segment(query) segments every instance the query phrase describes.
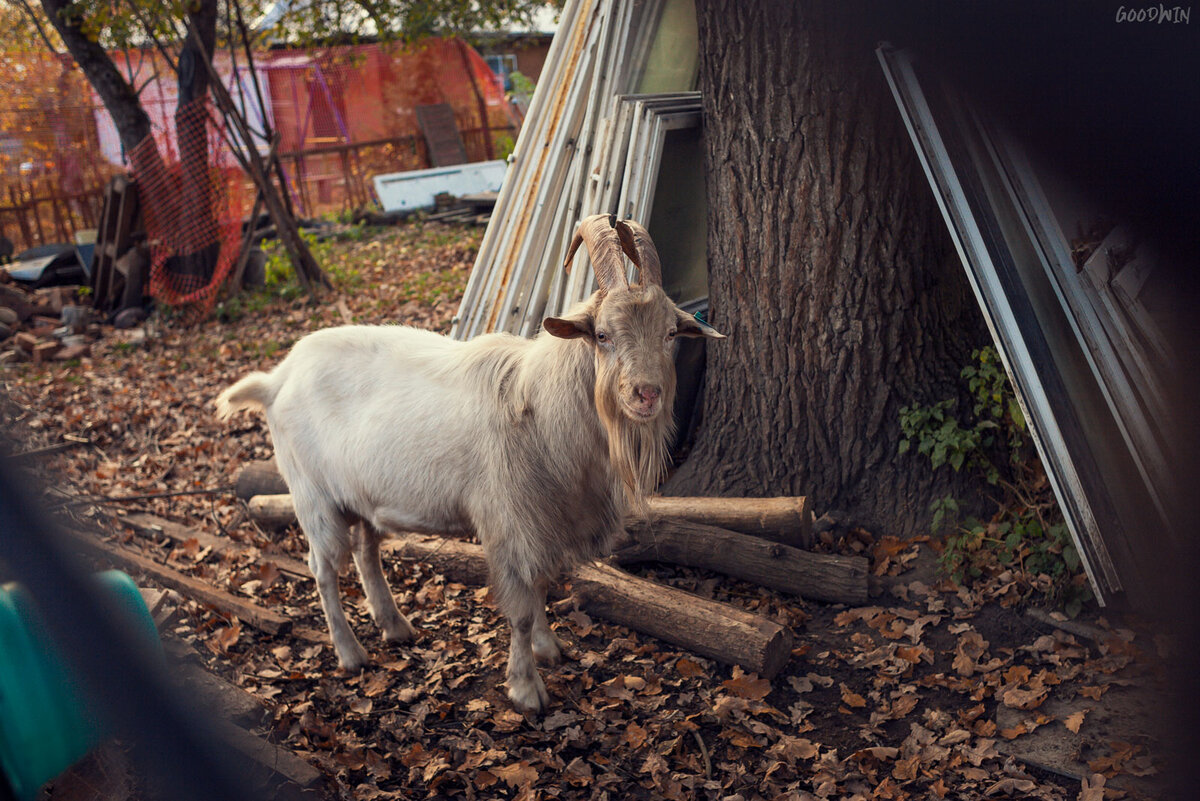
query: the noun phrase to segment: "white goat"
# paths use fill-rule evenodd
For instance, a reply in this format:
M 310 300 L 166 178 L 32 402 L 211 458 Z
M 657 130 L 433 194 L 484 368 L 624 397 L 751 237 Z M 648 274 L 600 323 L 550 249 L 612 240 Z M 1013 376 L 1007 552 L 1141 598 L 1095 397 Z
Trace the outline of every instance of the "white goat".
M 546 318 L 542 333 L 531 340 L 495 333 L 462 343 L 425 331 L 396 326 L 348 326 L 321 331 L 303 338 L 271 373 L 252 373 L 223 392 L 215 402 L 222 419 L 240 409 L 264 409 L 279 463 L 310 546 L 309 560 L 341 667 L 354 672 L 368 659 L 347 621 L 338 597 L 337 576 L 352 552 L 373 618 L 388 641 L 407 641 L 414 629 L 396 605 L 381 568 L 379 546 L 383 530 L 471 532 L 483 545 L 496 598 L 513 629 L 507 673 L 510 698 L 518 708 L 540 712 L 549 698 L 532 658 L 557 663 L 561 645 L 546 622 L 545 598 L 548 582 L 563 570 L 605 553 L 627 510 L 662 478 L 675 384 L 672 341 L 676 337 L 723 336 L 678 309 L 662 290 L 659 258 L 644 227 L 599 214 L 583 221 L 571 244 L 567 266 L 581 242 L 587 243 L 600 289 L 562 318 Z M 641 280 L 631 286 L 626 279 L 623 252 L 639 267 Z

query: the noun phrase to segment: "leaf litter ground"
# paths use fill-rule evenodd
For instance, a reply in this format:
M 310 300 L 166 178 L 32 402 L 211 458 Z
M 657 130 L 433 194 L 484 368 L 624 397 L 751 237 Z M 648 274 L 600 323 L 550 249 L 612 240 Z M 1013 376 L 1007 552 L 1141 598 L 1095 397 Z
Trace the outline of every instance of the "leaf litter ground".
M 420 630 L 414 642 L 392 647 L 379 640 L 354 577 L 341 582 L 351 620 L 374 662 L 357 676 L 338 674 L 313 583 L 280 570 L 271 558 L 305 559 L 306 547 L 298 528 L 268 533 L 255 526 L 229 490 L 239 467 L 273 453 L 262 418 L 243 416 L 226 425 L 215 421 L 209 404 L 219 391 L 250 370 L 273 367 L 307 331 L 347 323 L 403 323 L 447 332 L 479 243 L 480 229 L 413 224 L 354 232 L 327 246 L 323 255 L 339 289 L 317 305 L 267 289 L 224 305 L 221 316 L 198 323 L 159 313 L 137 332 L 107 331 L 88 359 L 46 366 L 5 364 L 3 414 L 17 450 L 28 451 L 78 436 L 89 443 L 37 459 L 47 504 L 100 527 L 169 566 L 288 616 L 296 623 L 288 635 L 270 636 L 186 598 L 163 635 L 196 646 L 208 668 L 262 699 L 273 712 L 265 734 L 324 770 L 344 798 L 971 799 L 975 798 L 1100 799 L 1149 797 L 1165 752 L 1154 732 L 1105 718 L 1107 704 L 1123 694 L 1155 691 L 1164 681 L 1164 641 L 1092 617 L 1082 628 L 1021 614 L 1021 597 L 1030 580 L 1006 571 L 959 589 L 930 570 L 931 545 L 860 531 L 822 535 L 821 549 L 870 556 L 877 587 L 873 605 L 860 608 L 817 604 L 694 570 L 665 566 L 642 569 L 643 576 L 767 616 L 792 628 L 797 637 L 792 659 L 771 682 L 585 615 L 565 599 L 552 607 L 552 625 L 570 647 L 566 664 L 543 671 L 553 705 L 540 721 L 515 713 L 503 692 L 508 630 L 485 589 L 450 582 L 419 561 L 393 560 L 386 568 L 398 601 Z M 122 518 L 144 511 L 239 544 L 228 551 L 134 533 Z M 1066 749 L 1072 778 L 1019 746 L 1040 733 Z M 81 500 L 169 494 L 133 502 L 90 504 Z

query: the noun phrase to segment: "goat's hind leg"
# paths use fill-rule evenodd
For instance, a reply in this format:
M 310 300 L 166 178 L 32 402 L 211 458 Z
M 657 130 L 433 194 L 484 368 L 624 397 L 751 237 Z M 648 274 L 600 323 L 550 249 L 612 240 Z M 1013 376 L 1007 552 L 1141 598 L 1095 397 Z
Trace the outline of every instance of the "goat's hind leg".
M 338 574 L 346 562 L 350 543 L 348 527 L 341 515 L 334 510 L 303 502 L 300 495 L 292 494 L 297 500 L 297 516 L 308 539 L 309 549 L 308 563 L 316 582 L 321 603 L 340 666 L 348 672 L 357 672 L 368 662 L 368 656 L 349 624 L 340 601 L 338 582 Z
M 381 533 L 370 523 L 361 520 L 350 528 L 354 547 L 353 556 L 366 596 L 371 617 L 382 632 L 385 640 L 391 642 L 405 642 L 414 635 L 414 629 L 410 621 L 398 608 L 382 569 L 380 551 Z

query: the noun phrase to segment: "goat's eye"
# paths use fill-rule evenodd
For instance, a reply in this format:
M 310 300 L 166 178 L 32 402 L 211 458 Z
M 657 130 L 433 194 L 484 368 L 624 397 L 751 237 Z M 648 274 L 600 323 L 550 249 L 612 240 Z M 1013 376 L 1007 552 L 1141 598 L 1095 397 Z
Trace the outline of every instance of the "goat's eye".
M 673 340 L 676 336 L 678 332 L 674 329 L 669 330 L 666 338 L 668 341 Z
M 606 344 L 610 341 L 607 333 L 602 331 L 596 333 L 597 341 L 602 344 Z

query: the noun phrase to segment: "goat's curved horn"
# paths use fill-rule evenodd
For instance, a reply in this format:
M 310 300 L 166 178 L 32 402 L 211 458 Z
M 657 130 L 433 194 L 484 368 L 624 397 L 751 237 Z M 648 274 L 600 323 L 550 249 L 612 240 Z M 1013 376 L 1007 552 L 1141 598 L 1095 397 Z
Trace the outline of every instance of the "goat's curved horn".
M 619 239 L 623 250 L 639 269 L 640 283 L 662 286 L 661 264 L 659 256 L 648 232 L 643 226 L 633 220 L 624 220 L 616 223 Z
M 627 287 L 628 283 L 622 252 L 622 246 L 616 226 L 615 214 L 597 214 L 588 217 L 581 221 L 568 250 L 564 267 L 569 272 L 571 263 L 580 244 L 586 242 L 587 248 L 599 288 L 606 292 L 615 287 Z

